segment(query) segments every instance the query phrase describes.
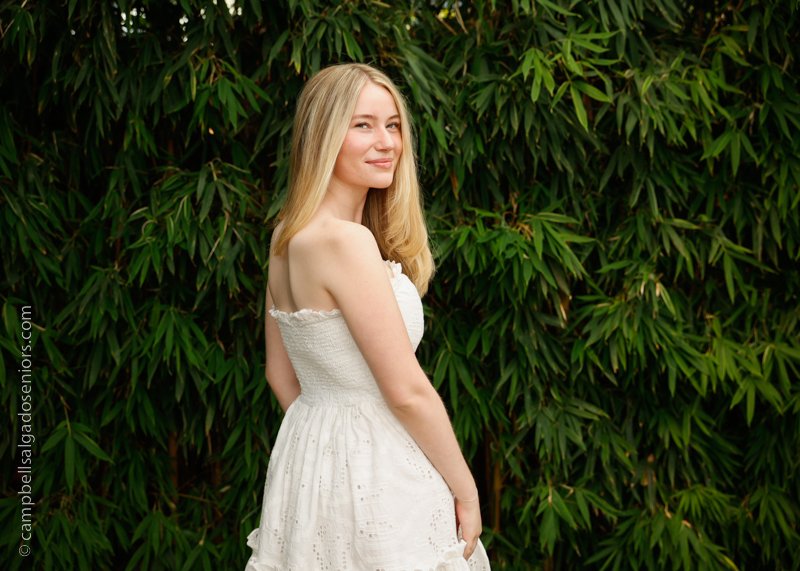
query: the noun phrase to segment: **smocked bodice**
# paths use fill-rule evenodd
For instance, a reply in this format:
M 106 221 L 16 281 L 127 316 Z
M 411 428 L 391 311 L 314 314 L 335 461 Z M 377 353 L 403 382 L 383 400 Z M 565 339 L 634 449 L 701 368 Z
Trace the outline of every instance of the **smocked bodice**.
M 333 405 L 357 404 L 365 400 L 378 400 L 382 398 L 374 378 L 351 334 L 340 310 L 321 311 L 304 309 L 289 313 L 272 307 L 269 311 L 278 324 L 283 342 L 301 386 L 301 398 L 306 404 Z M 423 335 L 424 323 L 422 304 L 415 286 L 402 271 L 400 263 L 386 261 L 392 270 L 391 282 L 412 346 L 416 349 Z

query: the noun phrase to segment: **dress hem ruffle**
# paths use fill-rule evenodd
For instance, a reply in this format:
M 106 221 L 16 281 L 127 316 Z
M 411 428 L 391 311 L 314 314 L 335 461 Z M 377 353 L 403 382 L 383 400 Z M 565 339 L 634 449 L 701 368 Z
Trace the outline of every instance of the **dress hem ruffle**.
M 469 563 L 463 556 L 464 548 L 467 546 L 465 540 L 459 540 L 459 543 L 451 547 L 439 557 L 435 564 L 431 566 L 415 567 L 412 571 L 471 571 Z M 256 560 L 259 547 L 259 528 L 256 528 L 247 535 L 247 546 L 251 548 L 254 552 L 247 564 L 245 571 L 285 571 L 285 569 L 272 564 L 259 562 Z M 480 556 L 481 552 L 485 558 L 485 551 L 480 541 L 479 542 L 473 557 Z

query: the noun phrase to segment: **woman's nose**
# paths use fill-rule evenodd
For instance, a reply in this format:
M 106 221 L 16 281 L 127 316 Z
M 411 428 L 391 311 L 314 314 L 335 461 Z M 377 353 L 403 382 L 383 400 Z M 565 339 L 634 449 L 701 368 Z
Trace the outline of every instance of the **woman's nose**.
M 386 128 L 379 128 L 378 131 L 376 146 L 381 149 L 392 149 L 395 145 L 395 141 L 392 133 Z

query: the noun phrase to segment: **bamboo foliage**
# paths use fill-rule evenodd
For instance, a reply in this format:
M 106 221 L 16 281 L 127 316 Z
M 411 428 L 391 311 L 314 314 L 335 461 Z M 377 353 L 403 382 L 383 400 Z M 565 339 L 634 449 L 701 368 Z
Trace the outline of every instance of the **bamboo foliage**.
M 281 416 L 263 378 L 264 285 L 270 225 L 285 196 L 289 128 L 298 91 L 308 76 L 328 63 L 353 60 L 375 63 L 399 82 L 414 116 L 421 176 L 437 262 L 434 284 L 425 299 L 427 335 L 418 355 L 448 407 L 481 486 L 486 544 L 497 569 L 800 569 L 800 305 L 800 103 L 796 57 L 800 5 L 792 0 L 726 2 L 513 0 L 509 2 L 375 2 L 159 0 L 22 2 L 0 1 L 0 220 L 3 269 L 0 398 L 9 415 L 0 437 L 4 553 L 9 570 L 31 564 L 15 554 L 19 540 L 18 449 L 20 306 L 31 305 L 35 324 L 35 567 L 46 569 L 241 569 L 248 555 L 244 537 L 257 524 L 265 470 Z

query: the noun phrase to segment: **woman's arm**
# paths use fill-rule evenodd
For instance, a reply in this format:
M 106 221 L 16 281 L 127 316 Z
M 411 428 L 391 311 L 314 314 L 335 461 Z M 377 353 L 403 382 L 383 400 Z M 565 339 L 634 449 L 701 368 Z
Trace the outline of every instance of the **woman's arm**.
M 272 307 L 273 303 L 270 292 L 267 285 L 266 300 L 265 332 L 266 346 L 266 366 L 265 370 L 266 378 L 280 405 L 284 412 L 300 393 L 300 386 L 294 370 L 283 343 L 277 323 L 268 310 Z
M 370 368 L 389 407 L 442 476 L 457 498 L 468 501 L 477 495 L 475 482 L 462 454 L 443 403 L 418 363 L 374 237 L 366 227 L 351 223 L 343 223 L 329 238 L 324 259 L 320 264 L 328 289 L 335 299 L 357 344 Z

